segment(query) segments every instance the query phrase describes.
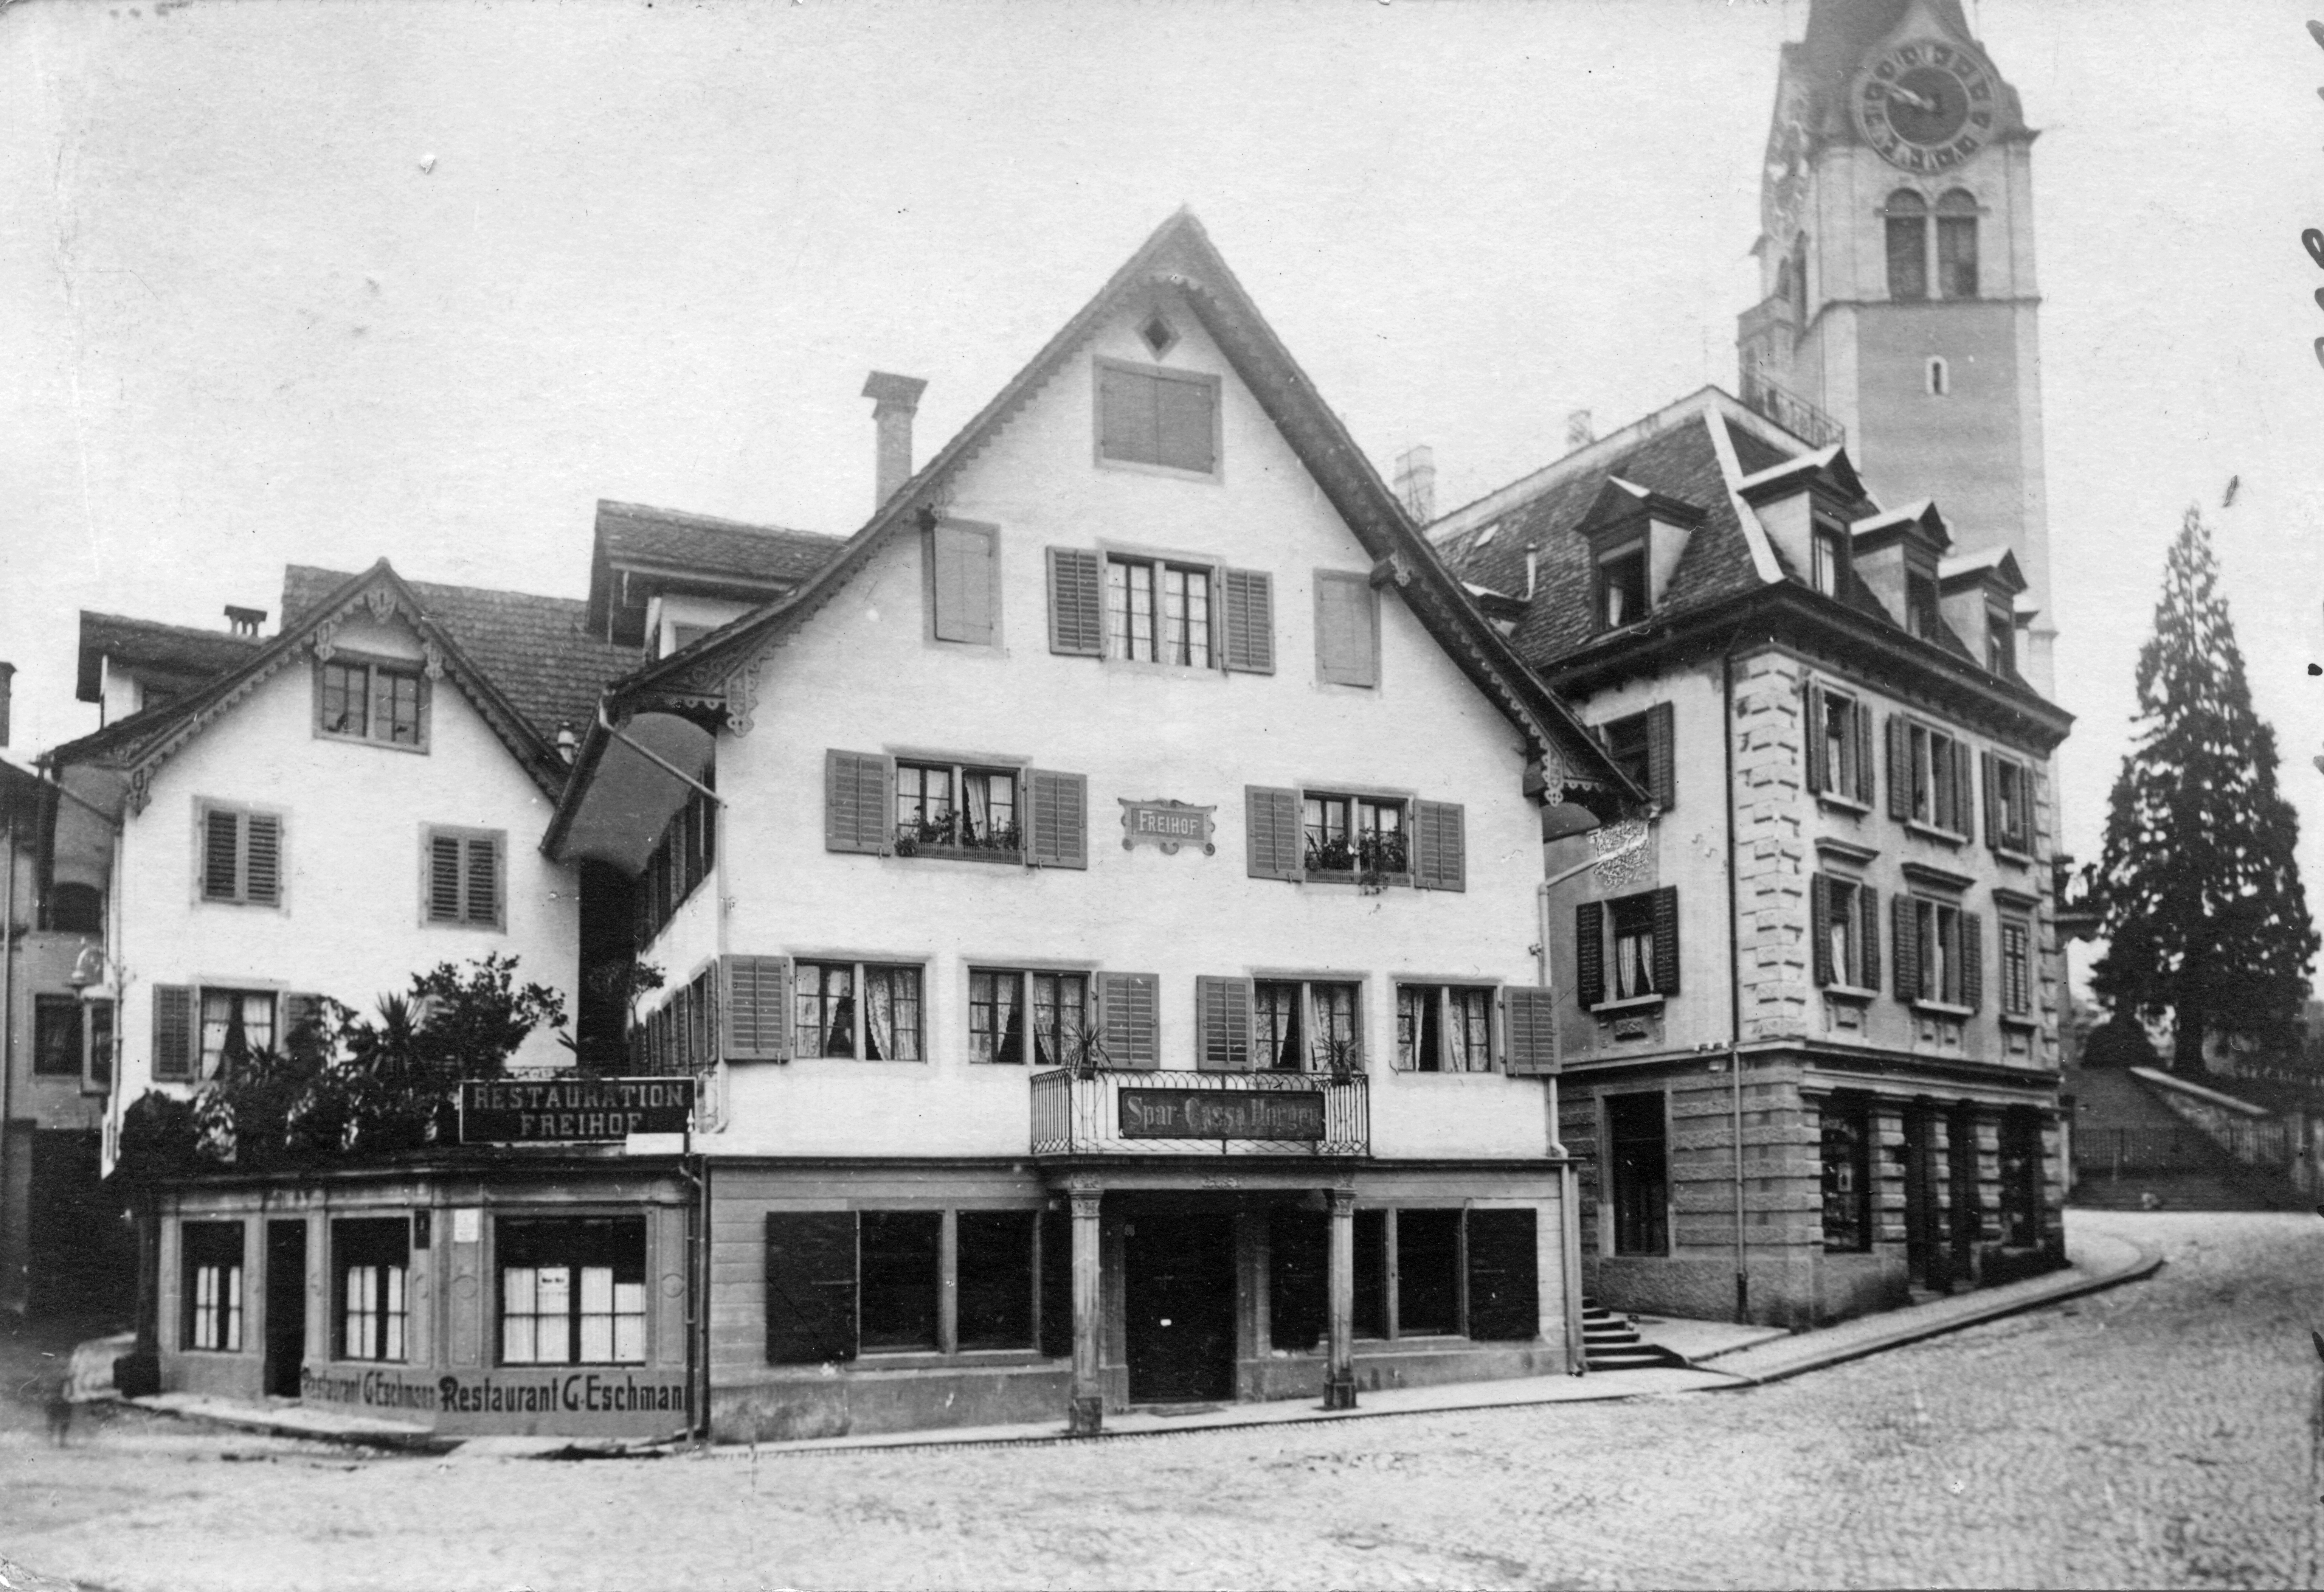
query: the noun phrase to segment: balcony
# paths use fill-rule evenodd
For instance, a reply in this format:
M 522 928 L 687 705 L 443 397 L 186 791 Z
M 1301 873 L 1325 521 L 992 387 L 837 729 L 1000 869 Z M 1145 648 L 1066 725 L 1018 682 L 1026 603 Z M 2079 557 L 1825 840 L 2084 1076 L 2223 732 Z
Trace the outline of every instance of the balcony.
M 1814 449 L 1845 441 L 1845 427 L 1814 405 L 1777 384 L 1754 375 L 1745 381 L 1744 402 L 1751 409 L 1796 435 Z
M 1099 1069 L 1080 1073 L 1056 1069 L 1032 1077 L 1032 1153 L 1037 1156 L 1199 1154 L 1354 1158 L 1370 1155 L 1368 1081 L 1364 1076 L 1269 1072 L 1216 1072 Z

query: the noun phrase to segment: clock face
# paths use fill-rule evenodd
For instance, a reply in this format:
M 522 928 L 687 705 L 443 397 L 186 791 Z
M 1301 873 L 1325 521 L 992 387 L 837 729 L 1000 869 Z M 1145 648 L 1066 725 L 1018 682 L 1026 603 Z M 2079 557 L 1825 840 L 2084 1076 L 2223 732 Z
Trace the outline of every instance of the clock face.
M 1956 167 L 1983 146 L 1997 124 L 1998 96 L 1993 73 L 1975 53 L 1937 40 L 1902 43 L 1875 59 L 1858 79 L 1853 96 L 1855 117 L 1864 138 L 1890 163 L 1906 171 L 1927 173 Z

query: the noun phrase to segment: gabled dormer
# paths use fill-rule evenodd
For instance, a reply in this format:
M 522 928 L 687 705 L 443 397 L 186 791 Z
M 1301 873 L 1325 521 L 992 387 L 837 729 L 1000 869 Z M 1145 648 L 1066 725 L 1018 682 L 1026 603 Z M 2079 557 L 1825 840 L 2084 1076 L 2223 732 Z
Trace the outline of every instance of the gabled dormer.
M 1952 544 L 1947 523 L 1931 502 L 1924 500 L 1856 521 L 1849 528 L 1855 569 L 1860 580 L 1911 634 L 1938 643 L 1945 627 L 1941 598 L 1940 565 Z
M 1938 571 L 1940 603 L 1945 621 L 1988 671 L 2007 680 L 2018 672 L 2018 627 L 2032 619 L 2031 612 L 2019 616 L 2015 601 L 2028 586 L 2011 550 L 1997 546 L 1971 554 L 1941 560 Z
M 1663 601 L 1691 535 L 1707 516 L 1702 508 L 1617 476 L 1609 476 L 1574 530 L 1589 543 L 1591 564 L 1591 611 L 1598 632 L 1615 630 L 1645 617 Z
M 1845 448 L 1837 443 L 1793 458 L 1744 477 L 1735 487 L 1738 495 L 1752 507 L 1788 572 L 1827 595 L 1839 597 L 1846 587 L 1845 570 L 1852 556 L 1847 526 L 1868 495 Z
M 758 606 L 788 595 L 842 547 L 844 539 L 778 526 L 764 526 L 602 499 L 597 506 L 588 614 L 591 634 L 614 645 L 641 649 L 650 657 L 665 656 Z M 896 428 L 886 404 L 881 411 L 883 460 L 897 452 Z M 908 429 L 901 437 L 902 456 L 908 459 Z

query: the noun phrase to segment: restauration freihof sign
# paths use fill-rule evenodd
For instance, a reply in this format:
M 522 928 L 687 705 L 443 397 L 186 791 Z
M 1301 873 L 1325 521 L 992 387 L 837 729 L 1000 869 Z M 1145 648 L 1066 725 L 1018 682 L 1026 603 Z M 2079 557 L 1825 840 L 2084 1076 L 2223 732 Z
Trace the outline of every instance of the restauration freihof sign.
M 1320 1141 L 1324 1135 L 1324 1097 L 1320 1092 L 1287 1091 L 1231 1093 L 1194 1090 L 1125 1088 L 1118 1095 L 1120 1133 L 1125 1138 L 1240 1139 L 1277 1141 Z
M 689 1078 L 605 1078 L 565 1079 L 501 1079 L 463 1082 L 459 1097 L 462 1143 L 558 1143 L 619 1141 L 633 1134 L 678 1134 L 686 1131 L 694 1103 L 694 1080 Z

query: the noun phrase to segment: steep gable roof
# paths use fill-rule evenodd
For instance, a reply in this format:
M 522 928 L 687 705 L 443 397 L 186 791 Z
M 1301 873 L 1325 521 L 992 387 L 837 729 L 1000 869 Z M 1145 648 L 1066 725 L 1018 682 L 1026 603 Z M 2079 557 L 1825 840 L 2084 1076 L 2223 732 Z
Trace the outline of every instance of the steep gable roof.
M 1130 294 L 1160 285 L 1182 296 L 1376 566 L 1375 579 L 1392 582 L 1451 658 L 1526 734 L 1535 754 L 1550 764 L 1549 776 L 1644 799 L 1557 698 L 1524 665 L 1428 542 L 1260 314 L 1191 212 L 1183 208 L 1164 223 L 1078 313 L 820 569 L 798 591 L 745 616 L 624 680 L 613 694 L 618 709 L 653 707 L 720 716 L 739 734 L 749 730 L 760 664 L 770 646 L 824 606 L 897 533 L 934 513 L 946 483 Z M 594 726 L 578 763 L 577 791 L 602 745 Z M 555 846 L 575 800 L 570 790 L 547 844 Z
M 364 572 L 346 578 L 256 648 L 240 666 L 179 700 L 135 715 L 44 754 L 42 764 L 57 769 L 74 764 L 100 764 L 127 775 L 126 799 L 133 813 L 146 806 L 152 775 L 170 756 L 245 699 L 255 689 L 314 650 L 360 608 L 380 622 L 400 617 L 421 639 L 429 678 L 452 680 L 544 793 L 555 797 L 564 782 L 565 767 L 552 743 L 538 731 L 446 626 L 430 615 L 420 595 L 383 559 Z

